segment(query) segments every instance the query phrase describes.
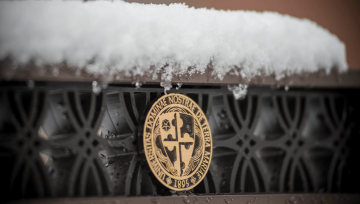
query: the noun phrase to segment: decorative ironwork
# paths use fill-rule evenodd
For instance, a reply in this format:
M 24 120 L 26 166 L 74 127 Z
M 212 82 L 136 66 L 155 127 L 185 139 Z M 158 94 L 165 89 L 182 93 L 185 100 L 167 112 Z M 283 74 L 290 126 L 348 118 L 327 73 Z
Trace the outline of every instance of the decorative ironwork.
M 34 88 L 16 85 L 3 84 L 0 91 L 0 158 L 3 170 L 1 176 L 3 191 L 10 198 L 43 197 L 141 195 L 160 195 L 171 194 L 167 189 L 154 183 L 149 173 L 143 168 L 138 150 L 136 137 L 139 118 L 145 109 L 147 103 L 163 94 L 163 88 L 146 87 L 137 89 L 132 87 L 112 85 L 98 94 L 92 93 L 90 84 L 45 84 L 37 83 Z M 234 194 L 246 192 L 260 193 L 307 192 L 351 192 L 347 186 L 351 181 L 350 173 L 355 171 L 348 158 L 358 158 L 357 151 L 349 148 L 349 141 L 357 135 L 359 118 L 349 106 L 348 94 L 340 94 L 335 91 L 315 91 L 303 90 L 285 91 L 267 88 L 250 87 L 246 99 L 236 101 L 226 87 L 184 87 L 179 90 L 171 90 L 171 92 L 182 93 L 193 99 L 203 110 L 207 116 L 213 134 L 213 158 L 208 174 L 200 184 L 191 191 L 195 193 L 217 193 Z

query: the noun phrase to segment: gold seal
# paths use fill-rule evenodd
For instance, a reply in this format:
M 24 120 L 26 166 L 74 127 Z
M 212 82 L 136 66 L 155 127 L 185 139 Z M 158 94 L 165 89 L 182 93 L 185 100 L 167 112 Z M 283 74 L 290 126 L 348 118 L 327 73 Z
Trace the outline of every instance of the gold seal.
M 212 138 L 209 125 L 205 115 L 199 106 L 190 98 L 181 94 L 169 94 L 161 97 L 154 103 L 149 111 L 145 120 L 143 134 L 143 142 L 145 157 L 150 168 L 155 177 L 165 186 L 173 190 L 181 191 L 191 189 L 200 183 L 205 176 L 209 168 L 212 155 Z

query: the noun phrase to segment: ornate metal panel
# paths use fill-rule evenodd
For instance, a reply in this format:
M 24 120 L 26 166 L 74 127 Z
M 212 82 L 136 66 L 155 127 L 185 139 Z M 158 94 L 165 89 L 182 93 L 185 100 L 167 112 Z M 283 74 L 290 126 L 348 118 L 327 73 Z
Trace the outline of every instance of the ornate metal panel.
M 35 87 L 28 87 L 19 83 L 1 85 L 0 98 L 0 159 L 2 166 L 1 183 L 4 195 L 8 195 L 5 199 L 37 197 L 102 196 L 112 196 L 167 195 L 174 193 L 157 184 L 143 166 L 138 150 L 136 136 L 139 118 L 149 102 L 164 93 L 162 88 L 149 86 L 137 89 L 127 86 L 111 85 L 96 95 L 88 83 L 37 83 Z M 200 87 L 192 86 L 170 91 L 186 94 L 199 104 L 208 117 L 214 141 L 213 157 L 209 172 L 203 181 L 191 192 L 202 194 L 274 193 L 295 192 L 307 193 L 322 192 L 359 192 L 359 187 L 354 188 L 353 183 L 358 182 L 360 177 L 356 175 L 359 168 L 354 164 L 358 159 L 359 129 L 358 102 L 353 95 L 357 90 L 338 91 L 320 90 L 299 90 L 286 91 L 268 88 L 250 87 L 246 99 L 236 101 L 226 87 Z

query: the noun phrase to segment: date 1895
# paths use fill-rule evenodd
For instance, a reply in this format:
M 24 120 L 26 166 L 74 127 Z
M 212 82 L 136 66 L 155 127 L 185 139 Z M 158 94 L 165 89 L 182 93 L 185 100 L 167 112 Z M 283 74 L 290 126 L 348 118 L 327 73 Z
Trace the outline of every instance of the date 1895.
M 177 188 L 185 188 L 189 187 L 189 182 L 188 180 L 190 179 L 186 179 L 182 180 L 174 180 L 175 182 L 174 187 Z

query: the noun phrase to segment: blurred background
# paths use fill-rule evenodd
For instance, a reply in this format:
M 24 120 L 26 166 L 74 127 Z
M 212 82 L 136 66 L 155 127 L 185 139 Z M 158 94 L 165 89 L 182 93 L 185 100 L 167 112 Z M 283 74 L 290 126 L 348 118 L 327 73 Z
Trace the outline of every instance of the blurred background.
M 310 19 L 339 37 L 346 45 L 347 61 L 350 69 L 360 69 L 360 0 L 183 0 L 179 1 L 175 0 L 125 0 L 129 2 L 150 3 L 159 4 L 184 3 L 191 7 L 199 8 L 203 7 L 226 10 L 244 10 L 267 11 L 274 11 L 283 14 L 287 14 L 296 17 Z

